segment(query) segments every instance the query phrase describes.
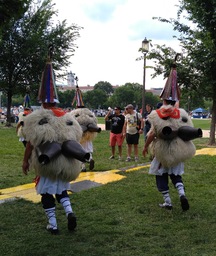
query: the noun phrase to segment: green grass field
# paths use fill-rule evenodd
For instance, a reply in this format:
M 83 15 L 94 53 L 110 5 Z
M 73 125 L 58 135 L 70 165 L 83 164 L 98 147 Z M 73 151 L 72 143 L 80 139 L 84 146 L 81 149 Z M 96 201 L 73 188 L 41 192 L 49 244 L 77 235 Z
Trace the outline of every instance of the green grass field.
M 203 129 L 204 130 L 210 130 L 211 123 L 211 119 L 192 119 L 194 126 L 194 127 Z
M 94 188 L 70 195 L 74 210 L 77 216 L 78 225 L 76 232 L 68 233 L 65 214 L 61 206 L 57 204 L 57 219 L 60 232 L 60 236 L 52 236 L 45 230 L 46 218 L 40 203 L 36 204 L 20 199 L 6 203 L 0 204 L 0 229 L 1 255 L 10 256 L 49 256 L 53 255 L 60 256 L 68 255 L 85 256 L 144 256 L 215 256 L 216 248 L 216 204 L 215 200 L 216 190 L 216 156 L 198 155 L 185 163 L 185 173 L 183 177 L 190 206 L 190 210 L 182 213 L 177 193 L 170 182 L 170 192 L 174 207 L 172 211 L 167 211 L 158 207 L 158 203 L 162 203 L 162 198 L 155 185 L 155 177 L 148 174 L 148 169 L 144 168 L 138 171 L 127 173 L 122 170 L 133 163 L 107 159 L 110 155 L 109 140 L 109 131 L 102 131 L 94 141 L 94 147 L 95 171 L 104 171 L 112 169 L 122 169 L 121 174 L 126 177 L 120 181 L 109 183 L 100 187 Z M 0 173 L 0 189 L 32 182 L 34 175 L 33 171 L 27 176 L 23 176 L 21 167 L 24 149 L 15 133 L 15 128 L 6 128 L 0 125 L 0 152 L 1 156 Z M 194 140 L 197 148 L 207 147 L 208 139 L 203 138 Z M 143 141 L 141 137 L 140 142 L 140 164 L 149 162 L 148 158 L 144 159 L 141 155 Z M 195 120 L 195 126 L 207 127 L 206 120 Z M 126 157 L 126 145 L 124 144 L 124 157 Z M 103 117 L 99 122 L 104 121 Z

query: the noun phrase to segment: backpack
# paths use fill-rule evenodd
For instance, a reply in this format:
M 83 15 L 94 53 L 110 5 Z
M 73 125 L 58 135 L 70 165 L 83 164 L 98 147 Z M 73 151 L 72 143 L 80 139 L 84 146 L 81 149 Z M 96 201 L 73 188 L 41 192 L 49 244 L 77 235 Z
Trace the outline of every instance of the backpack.
M 138 131 L 141 129 L 141 122 L 138 117 L 138 113 L 136 113 L 136 115 L 137 127 L 136 127 Z

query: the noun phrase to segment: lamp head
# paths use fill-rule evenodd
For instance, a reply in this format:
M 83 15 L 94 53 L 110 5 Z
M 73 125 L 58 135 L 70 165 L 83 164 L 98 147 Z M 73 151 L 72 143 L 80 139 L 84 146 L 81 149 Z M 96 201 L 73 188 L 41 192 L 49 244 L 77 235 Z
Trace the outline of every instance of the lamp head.
M 148 52 L 149 50 L 149 42 L 146 38 L 145 36 L 145 38 L 142 42 L 142 48 L 143 52 Z

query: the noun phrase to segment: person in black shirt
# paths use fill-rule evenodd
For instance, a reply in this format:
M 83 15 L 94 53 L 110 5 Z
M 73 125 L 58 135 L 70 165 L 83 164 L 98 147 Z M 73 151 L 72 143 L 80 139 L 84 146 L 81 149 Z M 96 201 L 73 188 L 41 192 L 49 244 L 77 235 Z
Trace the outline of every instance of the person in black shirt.
M 112 155 L 109 159 L 114 159 L 115 157 L 115 149 L 116 143 L 118 146 L 119 160 L 121 160 L 122 156 L 122 146 L 124 138 L 123 137 L 122 131 L 124 124 L 125 117 L 121 113 L 121 108 L 119 107 L 115 107 L 114 109 L 114 113 L 112 113 L 112 110 L 109 110 L 109 111 L 105 117 L 105 120 L 111 120 L 110 142 L 110 143 Z

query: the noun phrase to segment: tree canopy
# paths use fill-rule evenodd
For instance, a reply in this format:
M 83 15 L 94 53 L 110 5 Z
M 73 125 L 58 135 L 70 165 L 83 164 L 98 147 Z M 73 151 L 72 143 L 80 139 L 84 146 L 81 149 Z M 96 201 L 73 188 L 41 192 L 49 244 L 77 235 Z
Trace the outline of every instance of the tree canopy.
M 69 58 L 73 55 L 76 48 L 75 40 L 80 36 L 79 31 L 82 28 L 75 24 L 67 26 L 66 21 L 67 20 L 54 22 L 53 16 L 57 15 L 57 11 L 55 10 L 51 0 L 45 0 L 43 1 L 37 1 L 36 5 L 33 0 L 29 3 L 27 11 L 22 13 L 21 17 L 13 16 L 4 26 L 2 30 L 2 38 L 0 41 L 0 59 L 3 60 L 0 64 L 0 89 L 7 95 L 8 119 L 10 121 L 10 114 L 11 100 L 13 95 L 19 92 L 25 94 L 26 90 L 26 87 L 30 88 L 31 93 L 36 94 L 38 90 L 42 72 L 44 68 L 48 52 L 48 47 L 51 43 L 54 47 L 53 62 L 53 67 L 55 71 L 65 70 L 70 62 Z
M 14 17 L 18 17 L 26 10 L 28 6 L 29 0 L 1 0 L 0 3 L 0 27 L 4 26 L 7 22 L 8 22 Z
M 112 86 L 109 82 L 105 81 L 100 81 L 94 85 L 94 89 L 98 89 L 104 91 L 107 95 L 111 95 L 113 92 L 114 91 Z
M 180 3 L 176 19 L 172 19 L 156 18 L 160 21 L 170 23 L 173 27 L 174 31 L 178 31 L 179 35 L 177 38 L 179 41 L 182 48 L 182 56 L 177 64 L 178 80 L 180 86 L 183 92 L 187 93 L 187 96 L 192 98 L 194 94 L 199 99 L 207 99 L 211 98 L 213 102 L 212 111 L 212 119 L 210 137 L 210 144 L 215 144 L 216 103 L 216 74 L 215 70 L 216 62 L 216 35 L 215 31 L 216 19 L 216 0 L 208 0 L 204 1 L 200 0 L 181 0 Z M 170 64 L 176 53 L 174 50 L 164 45 L 162 46 L 158 45 L 149 53 L 148 58 L 155 59 L 154 76 L 160 74 L 164 74 L 165 78 L 168 74 L 170 69 Z M 182 15 L 187 21 L 183 23 L 181 19 Z

